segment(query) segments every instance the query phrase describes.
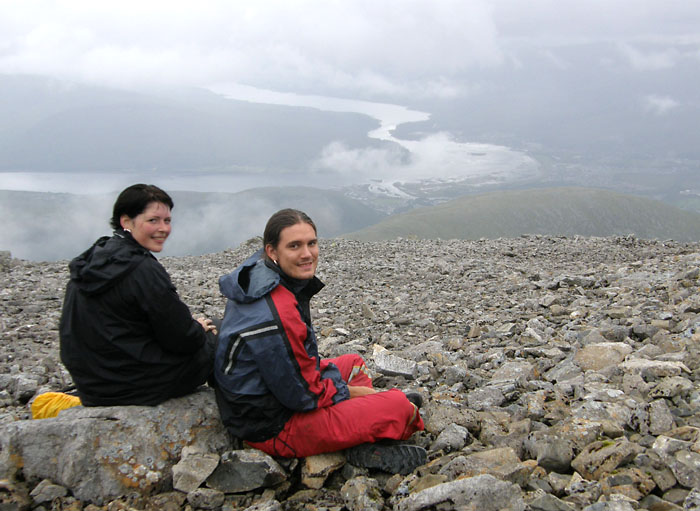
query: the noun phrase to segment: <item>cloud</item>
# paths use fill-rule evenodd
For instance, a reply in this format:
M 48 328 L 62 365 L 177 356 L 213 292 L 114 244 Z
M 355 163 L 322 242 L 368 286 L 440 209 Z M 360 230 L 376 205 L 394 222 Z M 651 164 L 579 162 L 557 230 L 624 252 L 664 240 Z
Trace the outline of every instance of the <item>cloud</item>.
M 444 0 L 436 3 L 417 0 L 330 2 L 317 0 L 250 2 L 209 1 L 204 4 L 156 1 L 91 2 L 82 0 L 68 3 L 0 1 L 0 72 L 46 74 L 113 85 L 139 87 L 145 83 L 205 86 L 217 82 L 238 82 L 280 90 L 284 87 L 308 92 L 312 88 L 326 88 L 374 94 L 454 94 L 458 85 L 448 79 L 470 67 L 498 65 L 502 58 L 489 8 L 485 1 Z
M 544 58 L 550 62 L 556 69 L 563 70 L 569 70 L 572 66 L 570 63 L 560 57 L 550 50 L 544 50 L 543 53 Z
M 642 0 L 593 0 L 584 3 L 571 0 L 535 0 L 524 2 L 509 0 L 390 0 L 383 1 L 269 0 L 262 2 L 237 2 L 218 0 L 196 3 L 183 0 L 115 1 L 74 0 L 70 2 L 0 0 L 0 72 L 48 75 L 122 87 L 141 88 L 147 85 L 207 86 L 216 83 L 235 82 L 272 90 L 373 99 L 454 98 L 466 94 L 479 71 L 523 64 L 516 53 L 524 45 L 539 45 L 545 49 L 602 40 L 620 43 L 624 57 L 637 69 L 669 69 L 679 57 L 668 44 L 690 44 L 689 52 L 697 54 L 699 44 L 696 27 L 700 7 L 693 2 Z M 554 66 L 567 66 L 555 53 L 546 53 Z M 650 40 L 661 45 L 652 51 L 639 49 Z
M 502 146 L 478 143 L 467 143 L 455 141 L 448 133 L 441 132 L 416 140 L 405 140 L 393 146 L 377 148 L 350 149 L 339 143 L 329 144 L 315 164 L 318 172 L 333 172 L 339 175 L 339 181 L 342 175 L 352 176 L 355 182 L 382 181 L 386 183 L 399 182 L 417 182 L 430 179 L 459 181 L 468 180 L 482 184 L 496 177 L 514 179 L 535 175 L 539 170 L 539 164 L 532 158 L 524 153 Z
M 668 96 L 653 95 L 649 95 L 643 98 L 643 104 L 645 111 L 658 115 L 664 115 L 677 108 L 680 104 L 679 102 Z
M 679 52 L 676 48 L 669 48 L 662 51 L 652 51 L 644 52 L 628 44 L 620 44 L 620 51 L 634 69 L 640 71 L 654 71 L 668 69 L 675 67 L 678 61 L 681 56 Z
M 87 248 L 101 235 L 109 235 L 111 231 L 109 225 L 112 203 L 116 195 L 82 195 L 47 194 L 43 195 L 3 192 L 3 199 L 0 203 L 0 214 L 4 220 L 0 225 L 0 238 L 3 250 L 10 250 L 13 257 L 38 261 L 49 261 L 74 257 Z
M 666 2 L 658 2 L 654 0 L 590 0 L 583 2 L 575 0 L 532 0 L 524 3 L 511 0 L 492 0 L 494 23 L 501 39 L 510 42 L 557 46 L 605 41 L 621 43 L 637 43 L 653 41 L 664 43 L 698 42 L 697 26 L 699 5 L 682 0 L 670 0 Z

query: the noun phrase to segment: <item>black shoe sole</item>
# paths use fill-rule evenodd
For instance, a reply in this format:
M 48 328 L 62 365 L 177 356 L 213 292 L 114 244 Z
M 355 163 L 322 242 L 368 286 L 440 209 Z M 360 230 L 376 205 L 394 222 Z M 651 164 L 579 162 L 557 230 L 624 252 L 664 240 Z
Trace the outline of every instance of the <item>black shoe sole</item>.
M 410 392 L 405 392 L 407 399 L 419 409 L 422 407 L 423 403 L 423 399 L 421 395 L 417 392 L 409 391 Z
M 421 447 L 415 445 L 401 444 L 393 445 L 371 444 L 362 444 L 346 450 L 346 461 L 354 466 L 372 469 L 377 469 L 391 473 L 397 473 L 405 475 L 411 472 L 416 468 L 426 463 L 427 459 L 427 452 Z

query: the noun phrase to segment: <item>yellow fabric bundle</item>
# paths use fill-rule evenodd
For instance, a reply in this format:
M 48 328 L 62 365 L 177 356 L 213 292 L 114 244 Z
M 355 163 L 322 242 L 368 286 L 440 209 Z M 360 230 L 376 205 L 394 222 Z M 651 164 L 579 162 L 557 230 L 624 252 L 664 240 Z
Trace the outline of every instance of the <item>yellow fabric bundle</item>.
M 59 392 L 49 392 L 38 395 L 34 400 L 31 406 L 32 419 L 42 419 L 56 417 L 60 411 L 75 406 L 82 405 L 79 397 Z

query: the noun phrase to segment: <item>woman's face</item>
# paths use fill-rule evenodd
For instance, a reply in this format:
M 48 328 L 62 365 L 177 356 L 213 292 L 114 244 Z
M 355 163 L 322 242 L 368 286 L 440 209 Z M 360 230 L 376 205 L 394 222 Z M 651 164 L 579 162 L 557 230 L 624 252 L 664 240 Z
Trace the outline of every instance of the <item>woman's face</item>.
M 285 228 L 281 231 L 279 243 L 276 248 L 269 244 L 265 248 L 267 256 L 278 264 L 285 274 L 296 279 L 310 279 L 315 275 L 319 251 L 316 233 L 311 225 L 303 222 Z
M 171 217 L 170 208 L 163 203 L 154 201 L 149 203 L 142 213 L 131 219 L 128 215 L 122 215 L 120 221 L 122 228 L 130 231 L 134 239 L 142 246 L 152 252 L 159 252 L 162 250 L 164 243 L 171 231 Z

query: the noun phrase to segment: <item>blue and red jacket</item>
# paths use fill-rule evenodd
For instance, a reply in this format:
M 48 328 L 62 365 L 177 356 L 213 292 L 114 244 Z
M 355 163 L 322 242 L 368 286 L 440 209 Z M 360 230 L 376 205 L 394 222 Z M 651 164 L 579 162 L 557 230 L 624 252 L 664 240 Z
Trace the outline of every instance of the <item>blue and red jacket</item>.
M 316 337 L 311 323 L 309 301 L 324 285 L 319 279 L 297 280 L 286 276 L 277 265 L 265 261 L 260 249 L 233 272 L 220 278 L 219 283 L 221 291 L 228 299 L 219 337 L 215 363 L 216 391 L 222 421 L 234 437 L 253 442 L 261 442 L 277 436 L 293 414 L 330 406 L 349 398 L 349 391 L 336 366 L 319 358 Z

